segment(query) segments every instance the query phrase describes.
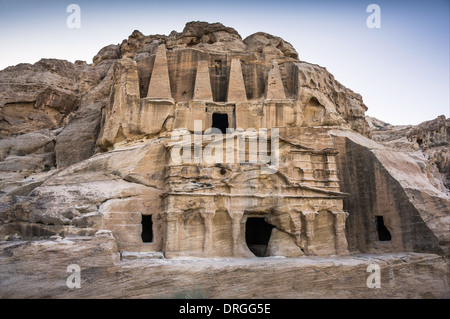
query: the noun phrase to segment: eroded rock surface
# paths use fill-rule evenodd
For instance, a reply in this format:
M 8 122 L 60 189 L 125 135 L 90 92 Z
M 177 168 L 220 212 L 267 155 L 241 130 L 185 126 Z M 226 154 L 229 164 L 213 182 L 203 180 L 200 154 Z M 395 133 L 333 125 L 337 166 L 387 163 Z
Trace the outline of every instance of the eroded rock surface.
M 354 271 L 357 261 L 347 254 L 431 253 L 449 257 L 449 237 L 448 151 L 449 120 L 442 117 L 413 128 L 390 129 L 385 123 L 364 117 L 366 108 L 361 96 L 342 85 L 323 67 L 299 60 L 298 52 L 286 41 L 266 33 L 256 33 L 243 40 L 237 31 L 220 23 L 190 22 L 181 33 L 174 31 L 169 35 L 147 35 L 135 30 L 126 41 L 101 48 L 91 64 L 45 59 L 33 65 L 22 64 L 0 71 L 0 193 L 0 238 L 3 251 L 1 276 L 7 279 L 15 263 L 24 273 L 38 251 L 48 251 L 68 262 L 78 256 L 100 263 L 102 280 L 109 282 L 109 275 L 119 270 L 125 277 L 146 273 L 138 269 L 143 255 L 162 259 L 184 257 L 250 258 L 270 256 L 280 263 L 287 261 L 278 257 L 303 258 L 341 256 L 346 273 Z M 432 255 L 433 264 L 428 270 L 421 254 L 409 269 L 425 276 L 427 284 L 415 292 L 398 288 L 385 296 L 429 297 L 429 287 L 439 281 L 439 291 L 431 297 L 443 297 L 448 291 L 448 275 L 444 276 L 438 255 Z M 242 293 L 242 297 L 278 297 L 319 296 L 327 290 L 319 289 L 309 295 L 294 291 Z M 28 294 L 18 281 L 3 296 L 43 296 L 34 290 Z M 212 161 L 192 156 L 189 161 L 178 161 L 196 148 L 204 154 L 223 154 Z M 349 283 L 339 296 L 352 297 L 355 291 L 366 297 L 349 273 Z M 324 266 L 319 259 L 306 259 L 305 272 L 310 273 L 318 261 L 320 273 L 337 265 Z M 135 289 L 129 296 L 155 296 L 155 290 Z M 212 126 L 220 131 L 233 130 L 227 136 L 209 132 Z M 209 287 L 212 297 L 227 297 L 224 293 Z M 249 149 L 251 141 L 265 141 L 254 150 Z M 91 251 L 96 245 L 101 251 L 97 261 Z M 179 269 L 174 261 L 167 272 Z M 299 265 L 292 262 L 286 269 L 290 271 Z M 224 264 L 220 271 L 235 268 Z M 270 260 L 262 266 L 276 267 Z M 132 280 L 123 285 L 139 285 Z M 279 281 L 293 280 L 288 275 Z M 414 279 L 409 285 L 420 285 Z M 105 290 L 103 296 L 114 296 Z
M 438 255 L 410 253 L 406 254 L 358 255 L 347 257 L 320 257 L 244 259 L 167 259 L 155 254 L 118 252 L 115 240 L 106 233 L 92 238 L 83 237 L 55 238 L 51 240 L 31 242 L 16 241 L 0 243 L 0 298 L 139 298 L 153 299 L 170 298 L 184 299 L 193 298 L 266 299 L 287 298 L 295 299 L 312 298 L 343 299 L 410 298 L 448 298 L 448 264 Z M 380 289 L 369 289 L 366 284 L 368 275 L 367 268 L 376 262 L 381 268 Z M 72 272 L 68 272 L 68 265 L 80 266 L 80 289 L 67 288 L 67 281 Z
M 427 121 L 415 126 L 393 126 L 373 118 L 369 119 L 369 123 L 377 123 L 377 125 L 371 127 L 374 140 L 388 146 L 393 147 L 408 153 L 419 161 L 422 169 L 426 171 L 432 183 L 440 189 L 448 192 L 450 188 L 450 164 L 449 160 L 450 156 L 450 119 L 442 115 L 433 120 Z

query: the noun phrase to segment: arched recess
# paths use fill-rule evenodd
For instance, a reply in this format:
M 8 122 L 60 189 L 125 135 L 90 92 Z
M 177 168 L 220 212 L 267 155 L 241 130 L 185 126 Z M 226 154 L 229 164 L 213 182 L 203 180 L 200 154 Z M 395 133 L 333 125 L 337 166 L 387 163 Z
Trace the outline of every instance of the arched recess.
M 246 221 L 245 237 L 246 243 L 248 247 L 253 254 L 258 257 L 265 257 L 266 255 L 269 242 L 272 231 L 274 226 L 266 222 L 264 217 L 258 216 L 249 216 Z
M 304 110 L 303 122 L 303 126 L 319 126 L 323 124 L 323 120 L 326 112 L 325 107 L 321 104 L 320 103 L 317 98 L 313 97 L 307 102 L 307 103 Z
M 201 255 L 203 251 L 203 245 L 205 234 L 205 222 L 199 211 L 191 209 L 184 212 L 181 225 L 181 230 L 178 235 L 179 235 L 180 250 L 187 253 L 187 255 Z

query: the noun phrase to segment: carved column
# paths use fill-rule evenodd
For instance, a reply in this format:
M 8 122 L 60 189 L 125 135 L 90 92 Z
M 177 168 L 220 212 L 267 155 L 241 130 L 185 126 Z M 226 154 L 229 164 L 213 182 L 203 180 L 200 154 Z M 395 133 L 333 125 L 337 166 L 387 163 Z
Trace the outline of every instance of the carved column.
M 318 214 L 318 212 L 308 211 L 304 212 L 303 213 L 304 217 L 305 215 L 306 225 L 307 247 L 307 254 L 310 255 L 314 255 L 314 221 L 316 217 Z
M 165 223 L 164 232 L 164 242 L 163 246 L 164 248 L 164 252 L 166 255 L 178 251 L 179 247 L 178 242 L 178 223 L 180 216 L 181 212 L 164 212 L 164 225 Z
M 233 247 L 233 256 L 238 257 L 242 257 L 242 252 L 241 231 L 241 222 L 243 213 L 231 213 L 230 215 L 232 219 L 232 227 Z
M 205 225 L 205 232 L 204 243 L 203 252 L 205 256 L 209 256 L 212 255 L 213 251 L 213 227 L 214 229 L 213 220 L 215 212 L 213 211 L 208 211 L 203 213 L 202 214 Z
M 293 222 L 294 228 L 295 242 L 298 247 L 302 248 L 301 245 L 301 226 L 302 226 L 300 214 L 297 212 L 291 212 L 290 214 L 292 222 Z
M 344 255 L 349 254 L 348 249 L 348 244 L 346 239 L 345 230 L 345 222 L 348 215 L 348 213 L 346 212 L 332 212 L 335 216 L 335 241 L 336 253 L 339 255 Z

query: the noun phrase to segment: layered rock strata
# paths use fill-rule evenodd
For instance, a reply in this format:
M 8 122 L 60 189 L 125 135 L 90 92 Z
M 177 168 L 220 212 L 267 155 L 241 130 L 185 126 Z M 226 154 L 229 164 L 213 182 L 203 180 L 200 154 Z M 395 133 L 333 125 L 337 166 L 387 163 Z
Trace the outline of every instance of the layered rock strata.
M 445 256 L 449 254 L 449 198 L 446 177 L 448 145 L 448 119 L 439 118 L 438 124 L 426 123 L 409 131 L 402 141 L 413 146 L 394 148 L 373 129 L 374 121 L 365 119 L 366 108 L 360 95 L 344 87 L 324 68 L 301 61 L 293 47 L 283 39 L 264 33 L 256 33 L 243 40 L 235 30 L 216 23 L 191 22 L 179 33 L 145 36 L 137 30 L 120 44 L 105 47 L 93 58 L 93 64 L 44 59 L 33 65 L 23 64 L 0 71 L 0 168 L 1 174 L 0 239 L 4 241 L 5 275 L 12 264 L 7 258 L 17 250 L 17 263 L 21 262 L 20 252 L 24 240 L 36 248 L 35 241 L 57 236 L 64 238 L 84 238 L 87 245 L 97 245 L 97 235 L 109 230 L 107 254 L 115 255 L 105 268 L 112 271 L 124 256 L 147 254 L 166 258 L 189 257 L 232 257 L 236 258 L 338 256 L 357 254 L 433 253 Z M 56 240 L 51 244 L 59 247 L 69 243 Z M 436 266 L 436 277 L 442 274 L 440 266 Z M 442 288 L 437 297 L 445 295 Z

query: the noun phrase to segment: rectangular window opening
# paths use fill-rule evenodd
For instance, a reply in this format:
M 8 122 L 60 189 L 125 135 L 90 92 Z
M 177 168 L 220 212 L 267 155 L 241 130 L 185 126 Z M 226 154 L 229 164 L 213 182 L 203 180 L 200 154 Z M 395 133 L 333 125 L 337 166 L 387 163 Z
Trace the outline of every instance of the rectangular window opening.
M 212 115 L 212 127 L 215 128 L 219 129 L 222 133 L 222 134 L 226 134 L 226 130 L 229 126 L 228 114 L 214 113 Z
M 153 226 L 152 215 L 142 215 L 142 221 L 141 219 L 142 226 L 142 230 L 141 237 L 143 242 L 146 243 L 152 243 L 153 241 Z
M 376 227 L 378 235 L 378 240 L 381 241 L 390 241 L 391 239 L 391 234 L 388 229 L 385 225 L 383 216 L 375 216 L 376 218 Z

